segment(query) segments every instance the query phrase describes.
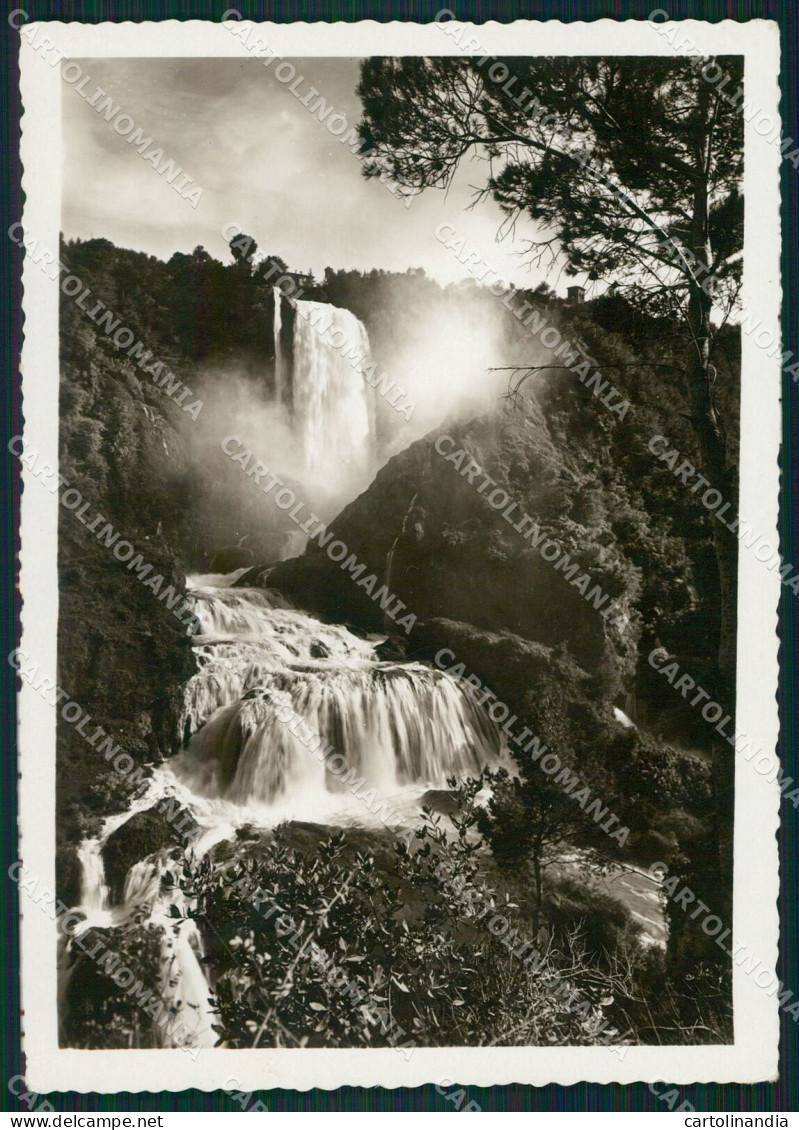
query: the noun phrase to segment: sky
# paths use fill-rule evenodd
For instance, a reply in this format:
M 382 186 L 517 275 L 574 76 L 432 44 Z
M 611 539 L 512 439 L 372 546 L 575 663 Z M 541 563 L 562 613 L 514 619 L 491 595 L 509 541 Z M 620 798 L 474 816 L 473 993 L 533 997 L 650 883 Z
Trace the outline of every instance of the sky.
M 324 268 L 405 270 L 420 267 L 443 284 L 470 277 L 467 269 L 435 239 L 435 227 L 446 221 L 503 278 L 521 287 L 533 287 L 544 278 L 561 293 L 566 283 L 525 262 L 518 241 L 497 238 L 503 217 L 493 201 L 484 201 L 468 211 L 476 187 L 484 186 L 487 164 L 477 159 L 463 164 L 448 192 L 428 190 L 407 209 L 377 180 L 365 181 L 359 160 L 274 75 L 274 69 L 253 58 L 92 58 L 79 61 L 90 82 L 83 84 L 83 96 L 65 81 L 62 94 L 64 158 L 62 227 L 66 238 L 106 237 L 117 245 L 169 259 L 175 251 L 190 252 L 198 243 L 223 262 L 230 257 L 221 229 L 231 223 L 256 239 L 261 253 L 280 255 L 292 269 L 322 274 Z M 296 68 L 296 89 L 301 99 L 315 87 L 354 128 L 361 117 L 356 91 L 360 63 L 356 58 L 312 58 L 290 60 Z M 183 192 L 199 185 L 203 191 L 196 208 L 179 195 L 131 143 L 87 103 L 99 85 L 190 178 Z

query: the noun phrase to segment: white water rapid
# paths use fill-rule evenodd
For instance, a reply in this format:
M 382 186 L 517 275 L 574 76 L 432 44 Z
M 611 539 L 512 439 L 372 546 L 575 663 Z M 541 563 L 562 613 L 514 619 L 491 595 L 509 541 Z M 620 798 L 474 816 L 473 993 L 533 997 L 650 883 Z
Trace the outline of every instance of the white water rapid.
M 371 823 L 369 810 L 354 797 L 349 781 L 361 780 L 359 791 L 377 789 L 387 808 L 403 809 L 429 787 L 442 787 L 449 777 L 475 773 L 499 756 L 502 742 L 496 726 L 453 677 L 418 663 L 380 662 L 373 642 L 356 636 L 342 626 L 326 624 L 288 606 L 279 593 L 268 589 L 207 588 L 201 585 L 194 589 L 194 609 L 201 627 L 194 640 L 199 670 L 185 688 L 183 725 L 191 737 L 186 751 L 173 762 L 174 774 L 195 796 L 222 803 L 228 821 L 230 801 L 249 818 L 268 825 L 287 817 L 322 821 Z M 305 723 L 305 733 L 300 732 L 297 716 Z
M 125 814 L 109 819 L 99 837 L 81 844 L 83 926 L 114 927 L 139 921 L 164 927 L 160 992 L 175 1026 L 188 1034 L 189 1047 L 214 1045 L 212 995 L 202 967 L 202 940 L 192 919 L 170 916 L 170 904 L 186 909 L 185 898 L 163 877 L 180 864 L 181 848 L 162 848 L 132 865 L 116 905 L 104 874 L 103 851 L 111 835 L 132 816 L 165 802 L 191 814 L 201 833 L 191 848 L 196 859 L 246 824 L 269 828 L 286 819 L 372 828 L 405 826 L 417 819 L 427 789 L 445 787 L 448 778 L 475 774 L 501 756 L 503 745 L 498 728 L 452 676 L 419 663 L 380 662 L 373 640 L 360 638 L 342 626 L 325 624 L 294 608 L 275 590 L 229 587 L 239 575 L 190 578 L 200 630 L 193 640 L 199 670 L 185 687 L 182 725 L 187 739 L 183 752 L 157 769 L 146 791 Z M 165 1047 L 181 1042 L 161 1028 L 151 1038 Z M 62 965 L 66 984 L 71 971 L 69 959 Z
M 152 990 L 152 1003 L 147 1011 L 154 1021 L 143 1046 L 199 1048 L 215 1046 L 216 1036 L 212 1027 L 215 1018 L 210 987 L 201 966 L 203 944 L 195 922 L 185 913 L 189 902 L 172 883 L 164 883 L 165 872 L 180 864 L 180 848 L 161 849 L 135 863 L 128 872 L 120 899 L 114 900 L 107 884 L 102 854 L 110 836 L 134 814 L 151 808 L 160 798 L 174 796 L 170 771 L 164 767 L 157 771 L 143 796 L 125 813 L 108 819 L 99 838 L 83 841 L 77 852 L 82 871 L 80 914 L 84 920 L 71 926 L 69 936 L 61 931 L 58 961 L 60 1029 L 63 1035 L 68 1019 L 70 980 L 84 953 L 79 941 L 91 928 L 112 931 L 146 925 L 160 927 L 162 936 L 157 983 L 143 986 L 125 960 L 114 963 L 117 943 L 115 933 L 105 933 L 104 949 L 98 958 L 123 992 L 134 993 L 143 1003 Z M 176 905 L 183 916 L 177 921 L 170 910 Z
M 106 910 L 109 904 L 109 892 L 105 879 L 100 840 L 84 840 L 78 847 L 78 859 L 81 869 L 81 906 L 88 912 L 96 912 Z

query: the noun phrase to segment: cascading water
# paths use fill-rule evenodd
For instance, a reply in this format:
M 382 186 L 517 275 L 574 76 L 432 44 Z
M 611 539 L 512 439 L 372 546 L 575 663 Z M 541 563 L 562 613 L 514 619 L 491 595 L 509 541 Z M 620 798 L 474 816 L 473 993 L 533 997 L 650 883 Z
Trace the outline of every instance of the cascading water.
M 196 925 L 188 915 L 177 921 L 170 910 L 175 904 L 185 913 L 188 901 L 165 880 L 166 871 L 180 863 L 180 848 L 162 849 L 136 862 L 127 873 L 121 898 L 115 904 L 106 879 L 102 853 L 111 835 L 136 812 L 148 809 L 163 799 L 179 793 L 170 769 L 164 765 L 156 771 L 143 796 L 136 800 L 128 812 L 109 818 L 98 838 L 84 841 L 77 850 L 82 872 L 80 911 L 84 920 L 60 937 L 58 964 L 59 990 L 59 1015 L 62 1032 L 68 1015 L 69 985 L 82 954 L 79 938 L 92 928 L 111 930 L 145 924 L 162 928 L 158 983 L 153 985 L 161 1015 L 147 1010 L 154 1020 L 145 1046 L 202 1048 L 215 1046 L 216 1038 L 213 1028 L 215 1017 L 210 988 L 202 969 L 203 943 Z M 206 826 L 201 851 L 233 831 L 218 822 L 213 828 Z M 111 967 L 112 979 L 117 980 L 125 966 Z M 184 792 L 180 794 L 181 805 L 187 800 Z M 114 954 L 113 943 L 107 952 Z
M 197 577 L 190 581 L 199 630 L 193 641 L 199 669 L 184 690 L 183 724 L 188 744 L 180 755 L 156 769 L 146 791 L 127 813 L 108 820 L 100 836 L 81 845 L 83 928 L 124 926 L 136 921 L 162 927 L 161 975 L 157 990 L 174 1026 L 187 1033 L 189 1047 L 210 1046 L 214 1044 L 212 995 L 202 967 L 203 942 L 182 895 L 165 878 L 179 863 L 180 848 L 163 849 L 136 862 L 127 874 L 119 903 L 114 906 L 103 871 L 103 850 L 110 835 L 132 815 L 166 799 L 189 811 L 201 832 L 191 848 L 196 859 L 246 824 L 269 827 L 291 818 L 338 825 L 395 826 L 416 820 L 427 788 L 444 786 L 448 778 L 478 773 L 483 765 L 498 760 L 503 748 L 499 729 L 453 677 L 420 664 L 380 662 L 373 641 L 358 637 L 341 625 L 325 624 L 294 608 L 276 590 L 230 588 L 230 577 Z M 60 964 L 63 996 L 73 969 L 68 942 Z M 151 1040 L 175 1047 L 162 1028 L 152 1034 Z M 176 920 L 169 907 L 177 903 L 181 917 Z
M 274 377 L 275 399 L 278 404 L 282 404 L 284 396 L 285 380 L 285 365 L 281 340 L 282 328 L 281 306 L 282 296 L 279 288 L 273 288 L 274 302 L 274 340 L 275 372 Z
M 241 699 L 218 710 L 192 740 L 177 770 L 202 795 L 225 797 L 245 806 L 279 804 L 306 818 L 321 817 L 334 806 L 342 789 L 338 776 L 326 769 L 321 739 L 309 750 L 282 718 L 302 717 L 315 735 L 322 735 L 357 778 L 391 798 L 406 786 L 443 785 L 448 777 L 476 773 L 500 752 L 495 735 L 452 679 L 419 665 L 365 665 L 360 669 L 338 669 L 311 663 L 280 671 L 253 664 L 243 677 Z
M 328 304 L 298 300 L 294 303 L 293 360 L 291 400 L 294 431 L 301 445 L 306 469 L 313 476 L 320 477 L 327 467 L 354 477 L 360 476 L 371 466 L 373 458 L 372 430 L 364 379 L 355 369 L 356 359 L 364 359 L 369 352 L 369 341 L 365 326 L 350 312 Z
M 501 741 L 498 729 L 452 677 L 418 663 L 379 662 L 373 642 L 359 638 L 342 626 L 325 624 L 287 606 L 281 595 L 269 590 L 196 588 L 193 607 L 201 628 L 194 642 L 200 670 L 185 687 L 183 732 L 193 734 L 184 753 L 172 765 L 177 778 L 197 796 L 237 805 L 264 824 L 291 816 L 306 819 L 348 818 L 352 815 L 351 792 L 343 782 L 357 780 L 404 808 L 410 794 L 419 797 L 427 787 L 443 785 L 449 777 L 475 773 L 500 755 Z M 314 740 L 302 740 L 291 721 L 300 717 Z M 329 771 L 331 755 L 339 758 L 339 773 Z
M 78 859 L 81 869 L 81 906 L 89 912 L 106 910 L 109 904 L 109 891 L 106 883 L 101 851 L 101 845 L 98 839 L 82 841 L 77 850 Z
M 203 968 L 203 938 L 192 915 L 194 907 L 173 879 L 191 852 L 195 861 L 248 825 L 269 829 L 288 819 L 367 828 L 407 826 L 417 820 L 426 792 L 500 761 L 505 753 L 503 734 L 456 677 L 419 663 L 380 661 L 374 640 L 361 638 L 343 626 L 323 623 L 295 608 L 275 590 L 231 587 L 238 574 L 189 578 L 200 632 L 192 639 L 198 670 L 185 686 L 181 724 L 185 747 L 178 756 L 160 765 L 128 811 L 108 819 L 99 835 L 80 844 L 82 920 L 71 937 L 62 931 L 59 946 L 59 1015 L 66 1016 L 72 976 L 82 958 L 74 938 L 90 930 L 156 926 L 161 932 L 160 966 L 151 987 L 170 1022 L 145 1034 L 146 1046 L 211 1046 L 215 1043 L 213 995 Z M 310 301 L 295 301 L 291 373 L 281 346 L 281 297 L 274 291 L 275 400 L 289 408 L 308 478 L 323 485 L 332 475 L 357 482 L 373 464 L 373 436 L 364 380 L 355 365 L 370 352 L 365 327 L 350 312 Z M 175 843 L 142 857 L 109 885 L 103 859 L 111 837 L 137 813 L 148 814 L 163 803 L 189 816 L 199 831 L 188 850 Z M 413 511 L 415 495 L 386 560 L 386 587 L 391 588 L 395 552 Z M 641 917 L 651 923 L 657 894 L 643 892 Z

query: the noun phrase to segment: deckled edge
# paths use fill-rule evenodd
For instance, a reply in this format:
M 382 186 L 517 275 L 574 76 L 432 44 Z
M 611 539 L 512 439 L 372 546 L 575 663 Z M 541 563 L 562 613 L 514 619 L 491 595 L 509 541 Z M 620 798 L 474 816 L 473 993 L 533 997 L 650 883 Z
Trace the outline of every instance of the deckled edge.
M 457 21 L 485 28 L 505 29 L 513 24 L 521 24 L 533 28 L 543 26 L 568 28 L 587 27 L 597 31 L 604 24 L 614 29 L 624 25 L 641 25 L 647 21 L 634 19 L 616 20 L 605 16 L 594 20 L 569 21 L 557 20 L 526 20 L 522 19 L 505 21 L 489 20 L 483 21 L 471 20 Z M 582 1082 L 609 1085 L 616 1081 L 586 1071 L 578 1080 L 557 1072 L 547 1073 L 547 1080 L 520 1080 L 516 1074 L 476 1078 L 465 1085 L 479 1087 L 505 1086 L 515 1083 L 538 1086 L 550 1082 L 560 1086 L 575 1086 Z M 105 21 L 89 24 L 78 21 L 65 22 L 44 20 L 31 22 L 46 23 L 50 29 L 91 28 L 100 31 L 123 30 L 127 27 L 159 26 L 173 24 L 187 30 L 191 25 L 206 26 L 210 23 L 221 26 L 221 22 L 192 19 L 188 20 L 172 19 L 161 21 Z M 431 20 L 420 26 L 417 21 L 381 21 L 369 19 L 361 21 L 294 21 L 290 23 L 275 23 L 271 21 L 247 21 L 259 26 L 268 25 L 276 28 L 295 27 L 312 28 L 322 26 L 329 28 L 339 28 L 368 25 L 384 30 L 394 27 L 433 26 L 435 21 Z M 429 1079 L 424 1082 L 411 1082 L 400 1080 L 396 1082 L 363 1083 L 344 1080 L 326 1085 L 310 1081 L 306 1087 L 294 1081 L 286 1084 L 275 1082 L 275 1088 L 287 1087 L 304 1093 L 311 1090 L 332 1090 L 345 1085 L 369 1089 L 379 1088 L 387 1090 L 428 1085 L 434 1081 Z M 29 141 L 24 119 L 25 111 L 24 102 L 21 106 L 20 131 L 20 151 L 22 167 L 23 224 L 26 216 L 28 195 L 25 191 L 26 170 L 23 158 Z M 694 1083 L 717 1083 L 740 1082 L 739 1078 L 728 1078 L 724 1075 L 713 1075 L 699 1076 L 694 1073 L 687 1076 L 669 1075 L 674 1082 L 688 1085 Z M 741 21 L 725 19 L 718 21 L 689 20 L 679 21 L 682 26 L 710 27 L 740 26 Z M 180 1085 L 180 1091 L 188 1086 L 210 1093 L 220 1089 L 218 1084 L 204 1087 L 197 1081 Z M 774 836 L 775 842 L 779 831 L 779 792 L 775 789 L 775 812 L 776 820 Z M 25 301 L 24 287 L 21 282 L 22 303 L 20 327 L 22 331 L 25 321 L 24 305 Z M 19 561 L 20 565 L 20 582 L 22 586 L 24 559 L 23 547 L 20 543 Z M 771 20 L 757 18 L 746 23 L 751 24 L 776 24 Z M 69 1090 L 77 1090 L 81 1093 L 93 1093 L 89 1087 L 82 1088 L 71 1085 Z M 24 359 L 25 352 L 25 334 L 21 332 L 21 354 Z M 774 623 L 774 638 L 779 647 L 778 625 Z M 18 71 L 21 90 L 22 59 L 20 54 Z M 136 1090 L 135 1094 L 156 1094 L 158 1091 Z M 775 899 L 774 906 L 778 927 L 779 923 L 778 904 Z M 22 841 L 22 812 L 20 811 L 19 836 Z M 25 380 L 23 376 L 21 394 L 24 403 Z M 525 1052 L 534 1052 L 540 1049 L 524 1047 Z M 446 1049 L 418 1049 L 422 1052 Z M 363 1049 L 351 1049 L 351 1055 Z M 25 276 L 25 264 L 23 260 L 23 281 Z M 779 87 L 778 80 L 775 76 L 775 84 Z M 136 1053 L 124 1052 L 129 1056 Z M 775 953 L 779 943 L 777 938 Z M 167 1056 L 171 1053 L 158 1053 Z M 740 657 L 741 651 L 740 645 L 738 651 Z M 456 1052 L 462 1049 L 451 1049 Z

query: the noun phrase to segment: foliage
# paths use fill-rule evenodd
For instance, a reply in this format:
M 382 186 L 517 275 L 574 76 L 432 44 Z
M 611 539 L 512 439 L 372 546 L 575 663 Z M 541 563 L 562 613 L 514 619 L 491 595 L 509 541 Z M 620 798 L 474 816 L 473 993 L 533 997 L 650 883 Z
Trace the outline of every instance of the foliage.
M 656 637 L 691 657 L 691 670 L 711 666 L 720 607 L 709 516 L 695 497 L 646 450 L 647 439 L 659 430 L 699 465 L 686 387 L 678 374 L 677 322 L 668 316 L 651 317 L 613 297 L 567 311 L 550 296 L 548 309 L 570 337 L 573 325 L 597 361 L 636 405 L 636 413 L 612 426 L 573 379 L 543 381 L 527 407 L 531 419 L 492 418 L 485 423 L 475 455 L 496 454 L 501 475 L 544 528 L 614 593 L 630 592 L 639 606 L 644 676 L 647 644 Z M 318 864 L 293 853 L 277 840 L 249 873 L 275 895 L 287 890 L 330 952 L 364 992 L 374 992 L 413 1039 L 511 1041 L 514 1024 L 534 1042 L 548 1040 L 548 1022 L 557 1041 L 587 1042 L 589 1035 L 544 996 L 540 978 L 527 970 L 517 986 L 519 961 L 472 915 L 416 850 L 387 869 L 370 849 L 356 862 L 320 851 Z M 181 588 L 181 560 L 194 561 L 199 532 L 176 406 L 71 303 L 62 305 L 61 470 L 118 528 L 142 541 L 156 569 Z M 565 759 L 590 775 L 641 839 L 658 835 L 701 892 L 714 884 L 707 834 L 708 773 L 697 760 L 614 726 L 595 699 L 618 690 L 615 673 L 589 678 L 567 651 L 526 642 L 550 680 L 532 690 L 515 636 L 502 641 L 483 678 L 500 693 L 493 671 L 506 668 L 514 708 Z M 155 761 L 169 750 L 169 697 L 190 672 L 190 653 L 174 619 L 68 515 L 62 529 L 60 679 L 139 764 Z M 64 255 L 88 287 L 190 386 L 208 359 L 225 358 L 244 368 L 249 357 L 259 382 L 271 348 L 271 297 L 258 272 L 239 262 L 224 267 L 200 248 L 165 263 L 98 240 L 67 245 Z M 295 1016 L 292 991 L 281 997 L 296 952 L 248 907 L 241 890 L 225 886 L 203 920 L 206 939 L 216 938 L 220 1001 L 232 1034 L 245 1016 L 260 1026 L 274 989 L 280 1001 L 261 1036 L 291 1043 L 281 1026 L 308 1039 L 385 1045 L 388 1033 L 367 1021 L 363 1005 L 342 1002 L 309 952 L 294 972 L 307 989 Z M 329 298 L 363 317 L 378 352 L 408 333 L 423 308 L 437 300 L 483 318 L 498 304 L 473 284 L 444 289 L 420 274 L 326 272 Z M 476 618 L 495 593 L 499 567 L 506 567 L 518 607 L 522 556 L 533 556 L 498 517 L 492 526 L 478 497 L 470 510 L 442 494 L 446 523 L 423 514 L 425 570 L 456 557 L 474 577 L 474 590 L 464 588 L 464 608 Z M 66 725 L 59 736 L 59 835 L 76 840 L 78 826 L 127 804 L 124 781 Z M 737 395 L 736 339 L 717 337 L 721 408 L 728 437 L 734 438 Z M 508 827 L 495 826 L 496 855 L 528 880 L 528 861 L 510 831 L 523 825 L 524 807 L 515 795 Z M 673 929 L 676 976 L 695 969 L 707 957 L 676 920 Z M 468 875 L 467 891 L 486 886 L 467 850 L 435 840 L 435 851 Z M 321 923 L 325 906 L 352 873 L 353 877 L 331 912 L 338 930 Z M 474 981 L 469 1002 L 455 1005 L 443 987 L 448 977 L 459 992 Z M 375 523 L 390 541 L 395 531 L 378 505 Z M 568 967 L 559 933 L 550 960 Z M 580 906 L 576 897 L 557 931 L 566 930 Z M 404 514 L 410 492 L 404 479 L 398 492 Z M 244 955 L 247 987 L 231 954 Z M 599 907 L 588 948 L 595 958 Z M 63 868 L 74 888 L 73 860 L 64 857 Z M 392 980 L 393 973 L 417 992 L 405 993 Z M 433 920 L 421 911 L 432 891 Z M 109 693 L 107 671 L 117 675 Z
M 608 983 L 561 943 L 551 942 L 537 964 L 523 961 L 510 951 L 521 942 L 519 909 L 482 880 L 468 796 L 462 816 L 454 816 L 456 836 L 447 836 L 440 818 L 429 813 L 410 851 L 399 842 L 392 863 L 380 863 L 371 850 L 361 850 L 345 865 L 345 833 L 332 833 L 310 856 L 283 844 L 278 834 L 258 860 L 239 858 L 223 868 L 210 862 L 186 868 L 178 883 L 197 898 L 196 920 L 208 942 L 222 1037 L 231 1046 L 281 1045 L 374 1046 L 541 1043 L 586 1044 L 596 1042 Z M 510 924 L 510 944 L 504 944 L 495 931 L 500 920 Z M 562 981 L 573 993 L 571 1009 L 555 990 Z
M 675 749 L 638 730 L 626 729 L 618 732 L 607 754 L 607 766 L 612 768 L 618 789 L 632 809 L 642 804 L 656 804 L 662 809 L 683 809 L 700 816 L 707 812 L 711 796 L 710 772 L 706 762 L 696 756 Z
M 733 291 L 741 271 L 736 255 L 742 244 L 742 204 L 739 192 L 742 163 L 742 114 L 685 59 L 511 57 L 503 61 L 515 81 L 505 84 L 491 80 L 476 59 L 443 56 L 438 58 L 373 58 L 364 62 L 358 92 L 363 103 L 362 142 L 373 155 L 365 161 L 367 175 L 386 174 L 415 194 L 429 187 L 446 188 L 464 156 L 474 150 L 491 160 L 486 190 L 512 219 L 523 213 L 540 222 L 556 237 L 576 276 L 627 278 L 634 292 L 654 295 L 666 311 L 687 288 L 696 249 L 691 218 L 700 181 L 711 202 L 710 233 L 714 247 L 713 272 L 719 284 L 729 277 Z M 722 61 L 733 77 L 742 78 L 741 61 L 730 57 Z M 538 100 L 519 100 L 520 87 L 536 92 Z
M 718 329 L 711 315 L 715 309 L 722 324 L 736 305 L 741 284 L 743 121 L 739 106 L 709 84 L 689 59 L 653 58 L 509 58 L 503 65 L 514 81 L 501 85 L 480 69 L 483 60 L 445 56 L 438 58 L 370 58 L 363 63 L 359 89 L 364 115 L 360 128 L 367 176 L 386 174 L 413 194 L 430 187 L 447 188 L 464 156 L 473 151 L 487 159 L 490 174 L 483 192 L 498 201 L 512 227 L 521 215 L 542 224 L 546 238 L 527 245 L 535 254 L 564 255 L 573 274 L 587 273 L 589 279 L 612 278 L 614 286 L 658 314 L 677 316 L 687 334 L 682 361 L 691 407 L 690 416 L 708 482 L 727 498 L 735 480 L 728 461 L 723 422 L 716 403 L 717 368 L 711 360 Z M 721 701 L 730 701 L 735 669 L 737 543 L 718 522 L 712 532 L 720 593 L 721 619 L 718 646 Z M 719 801 L 726 865 L 730 865 L 731 827 Z M 525 105 L 513 91 L 516 82 L 541 96 Z M 732 78 L 742 79 L 741 61 L 733 58 L 723 60 Z M 731 770 L 719 751 L 720 774 Z
M 500 779 L 496 802 L 509 807 L 499 820 L 492 845 L 496 844 L 498 855 L 513 853 L 512 840 L 529 847 L 526 805 L 542 804 L 554 785 L 532 757 L 545 746 L 559 757 L 562 766 L 578 776 L 633 833 L 623 849 L 603 833 L 592 820 L 580 820 L 581 811 L 574 800 L 566 800 L 578 816 L 570 832 L 579 844 L 600 846 L 604 852 L 644 861 L 668 857 L 705 828 L 711 800 L 710 768 L 704 758 L 674 748 L 637 728 L 620 725 L 603 696 L 602 679 L 587 676 L 563 647 L 550 649 L 510 633 L 491 633 L 443 619 L 434 619 L 416 626 L 410 640 L 414 656 L 433 661 L 442 649 L 449 649 L 518 717 L 513 729 L 518 735 L 524 728 L 539 741 L 528 753 L 512 741 L 511 748 L 520 784 Z
M 479 780 L 450 785 L 457 806 L 449 824 L 428 809 L 409 849 L 402 841 L 390 846 L 372 836 L 368 846 L 341 830 L 310 839 L 288 824 L 257 845 L 246 841 L 214 858 L 183 862 L 175 875 L 167 875 L 202 932 L 214 991 L 220 1041 L 231 1047 L 277 1046 L 394 1047 L 407 1057 L 414 1046 L 546 1044 L 581 1045 L 603 1042 L 702 1042 L 727 1039 L 723 1029 L 724 994 L 690 1003 L 688 983 L 665 973 L 662 959 L 642 946 L 626 910 L 619 902 L 575 878 L 554 879 L 544 904 L 544 930 L 539 930 L 522 867 L 503 866 L 494 878 L 477 830 Z M 650 1023 L 672 1025 L 675 1016 L 686 1032 L 652 1034 Z
M 504 769 L 484 772 L 482 783 L 490 792 L 486 806 L 477 812 L 476 826 L 490 847 L 495 859 L 504 867 L 516 867 L 529 860 L 533 872 L 535 905 L 534 928 L 538 928 L 543 901 L 543 872 L 562 855 L 563 843 L 574 839 L 585 822 L 584 813 L 563 789 L 542 773 L 533 774 L 529 769 L 518 776 L 512 776 Z
M 251 266 L 251 262 L 259 247 L 253 237 L 241 233 L 230 240 L 229 243 L 231 254 L 236 262 Z
M 653 435 L 661 434 L 701 471 L 704 464 L 691 420 L 692 408 L 685 373 L 686 330 L 673 315 L 650 316 L 616 293 L 576 306 L 551 298 L 546 305 L 547 318 L 634 406 L 624 420 L 611 419 L 571 373 L 538 374 L 511 418 L 493 412 L 490 425 L 453 433 L 536 520 L 542 530 L 572 555 L 611 596 L 627 593 L 633 612 L 630 626 L 614 644 L 626 670 L 637 665 L 638 682 L 659 702 L 663 692 L 645 659 L 655 640 L 711 673 L 718 656 L 721 595 L 713 538 L 718 521 L 702 506 L 701 493 L 692 492 L 647 447 Z M 391 358 L 423 332 L 430 310 L 443 325 L 464 309 L 494 334 L 498 302 L 471 281 L 442 289 L 427 277 L 381 271 L 328 271 L 324 282 L 331 301 L 353 310 L 367 327 L 376 358 Z M 528 577 L 528 551 L 499 515 L 492 521 L 482 501 L 464 488 L 473 505 L 462 502 L 442 477 L 434 500 L 425 499 L 424 539 L 415 552 L 424 558 L 425 573 L 458 563 L 476 574 L 490 565 L 494 588 L 503 591 L 500 569 L 510 572 L 518 590 L 538 592 L 555 584 L 547 567 L 542 578 Z M 727 441 L 729 471 L 734 472 L 737 449 L 739 347 L 738 332 L 728 327 L 716 336 L 712 357 L 718 372 L 715 393 Z M 507 311 L 497 326 L 497 361 L 539 360 L 537 340 Z M 382 475 L 397 477 L 398 509 L 419 486 L 420 478 L 406 484 L 400 467 L 391 463 Z M 372 547 L 352 525 L 346 531 L 364 559 L 385 555 L 387 545 Z M 470 594 L 473 613 L 435 612 L 489 626 L 477 594 Z M 381 513 L 392 503 L 379 478 L 367 494 Z M 511 629 L 548 643 L 544 625 L 523 627 L 521 622 Z M 541 304 L 534 291 L 521 291 L 515 301 Z M 570 589 L 566 584 L 556 600 L 562 617 Z M 393 537 L 390 521 L 379 527 Z
M 638 954 L 643 947 L 639 944 L 640 927 L 633 923 L 632 917 L 623 903 L 593 882 L 594 873 L 598 879 L 604 869 L 586 858 L 587 853 L 581 852 L 579 859 L 580 876 L 573 874 L 553 874 L 547 883 L 542 912 L 543 919 L 557 936 L 579 935 L 581 945 L 588 959 L 600 969 L 613 966 L 620 953 L 630 951 Z
M 635 413 L 612 425 L 572 376 L 540 382 L 536 388 L 545 426 L 508 429 L 502 447 L 483 453 L 544 530 L 577 559 L 609 594 L 628 593 L 636 609 L 629 629 L 616 643 L 629 667 L 637 660 L 630 648 L 640 624 L 643 652 L 657 633 L 666 647 L 706 666 L 718 643 L 719 589 L 712 539 L 715 521 L 691 492 L 646 449 L 651 435 L 664 432 L 686 457 L 702 465 L 688 417 L 692 413 L 681 373 L 682 330 L 672 317 L 646 317 L 617 295 L 570 307 L 551 299 L 547 313 L 567 338 L 576 335 L 622 393 L 635 403 Z M 253 526 L 250 504 L 243 498 L 200 508 L 195 478 L 187 470 L 178 408 L 72 302 L 62 304 L 62 471 L 91 484 L 99 508 L 130 531 L 150 537 L 159 525 L 185 561 L 194 565 L 208 545 L 232 544 Z M 271 359 L 273 304 L 260 266 L 243 272 L 239 262 L 224 266 L 198 247 L 192 255 L 178 253 L 166 264 L 150 256 L 113 247 L 106 239 L 65 244 L 64 258 L 97 296 L 191 387 L 197 386 L 197 364 L 215 361 L 214 380 L 221 383 L 242 370 L 261 384 Z M 472 282 L 443 288 L 421 273 L 328 271 L 324 283 L 329 300 L 352 310 L 367 326 L 375 356 L 385 364 L 425 326 L 431 309 L 445 321 L 460 311 L 488 326 L 496 324 L 514 358 L 529 348 L 530 334 L 483 289 Z M 477 496 L 466 523 L 447 497 L 448 521 L 442 524 L 431 569 L 449 553 L 472 566 L 472 551 L 496 568 L 525 569 L 520 540 L 499 517 L 487 522 L 485 504 Z M 733 461 L 737 442 L 737 340 L 731 331 L 717 337 L 718 395 Z M 383 435 L 404 422 L 380 400 L 377 425 Z M 644 663 L 638 668 L 649 695 L 663 692 Z M 209 523 L 223 509 L 230 529 L 220 530 Z M 539 303 L 542 297 L 526 291 L 520 298 Z M 109 489 L 124 476 L 127 490 Z M 376 554 L 383 562 L 388 548 L 381 544 Z M 228 496 L 230 484 L 217 475 Z
M 92 929 L 81 938 L 82 948 L 90 952 L 96 947 L 106 955 L 115 954 L 120 960 L 107 967 L 80 951 L 73 959 L 76 964 L 69 976 L 61 1019 L 66 1045 L 76 1048 L 137 1048 L 160 1045 L 153 1033 L 153 1016 L 147 1014 L 139 994 L 120 987 L 114 979 L 124 968 L 134 975 L 133 989 L 138 981 L 145 989 L 155 989 L 159 982 L 161 951 L 163 932 L 161 927 L 148 925 L 108 929 Z
M 650 1045 L 709 1045 L 733 1042 L 733 1022 L 732 997 L 729 979 L 716 963 L 694 965 L 688 973 L 675 972 L 661 950 L 651 949 L 619 953 L 617 969 L 626 968 L 624 996 L 620 995 L 610 1012 L 615 1023 L 636 1032 L 639 1043 Z

